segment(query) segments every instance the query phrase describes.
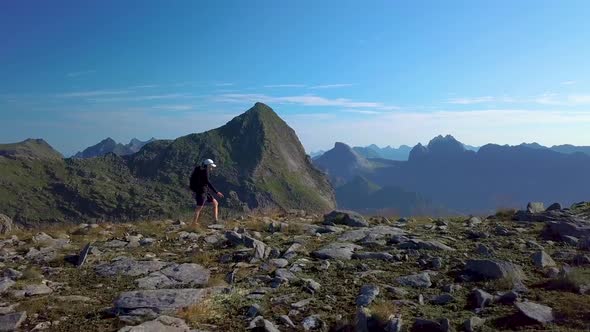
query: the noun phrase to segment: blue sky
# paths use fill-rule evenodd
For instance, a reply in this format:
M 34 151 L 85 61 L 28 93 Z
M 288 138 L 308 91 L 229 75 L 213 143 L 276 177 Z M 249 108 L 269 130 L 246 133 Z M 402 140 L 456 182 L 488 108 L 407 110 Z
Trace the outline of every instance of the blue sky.
M 108 136 L 125 142 L 132 138 L 170 138 L 218 127 L 259 101 L 267 103 L 294 128 L 308 151 L 330 148 L 336 140 L 353 145 L 392 145 L 425 143 L 437 134 L 450 134 L 467 144 L 539 142 L 548 145 L 566 143 L 590 146 L 590 1 L 409 1 L 24 1 L 0 2 L 0 142 L 14 142 L 30 137 L 42 137 L 67 156 Z

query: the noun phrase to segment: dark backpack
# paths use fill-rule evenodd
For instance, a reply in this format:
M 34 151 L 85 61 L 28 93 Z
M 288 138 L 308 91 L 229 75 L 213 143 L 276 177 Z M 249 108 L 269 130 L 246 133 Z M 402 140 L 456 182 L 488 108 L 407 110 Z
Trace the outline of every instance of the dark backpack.
M 199 190 L 199 185 L 198 172 L 200 167 L 198 166 L 196 167 L 195 167 L 190 177 L 190 183 L 189 188 L 190 186 L 191 191 L 196 192 Z

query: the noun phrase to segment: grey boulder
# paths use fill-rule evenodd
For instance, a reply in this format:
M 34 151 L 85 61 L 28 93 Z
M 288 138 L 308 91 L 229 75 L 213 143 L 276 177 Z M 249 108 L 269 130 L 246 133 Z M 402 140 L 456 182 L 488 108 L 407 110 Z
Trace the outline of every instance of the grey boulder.
M 332 243 L 312 253 L 312 256 L 321 259 L 331 259 L 350 260 L 352 257 L 354 251 L 362 248 L 361 246 L 351 243 L 343 243 L 335 242 L 337 243 Z
M 102 276 L 114 276 L 119 274 L 129 276 L 141 276 L 156 271 L 158 271 L 165 267 L 168 263 L 159 261 L 137 261 L 130 258 L 124 257 L 113 262 L 99 265 L 95 269 L 96 273 Z
M 368 227 L 369 223 L 364 219 L 364 217 L 357 213 L 352 211 L 340 210 L 335 210 L 325 215 L 324 216 L 324 223 L 333 224 L 338 224 L 345 225 L 353 227 Z
M 468 273 L 484 279 L 493 279 L 510 278 L 519 280 L 524 279 L 524 274 L 521 268 L 517 265 L 506 261 L 486 259 L 473 259 L 466 262 L 465 271 Z
M 201 302 L 207 294 L 208 289 L 161 289 L 157 290 L 150 290 L 130 291 L 121 293 L 114 303 L 115 311 L 121 314 L 131 314 L 138 309 L 143 309 L 158 314 L 174 314 L 179 310 Z
M 532 302 L 517 302 L 515 305 L 521 314 L 533 320 L 538 323 L 545 324 L 550 322 L 554 320 L 553 311 L 550 307 Z
M 432 284 L 429 274 L 424 272 L 424 273 L 410 275 L 398 277 L 396 280 L 399 285 L 408 286 L 418 288 L 429 288 Z

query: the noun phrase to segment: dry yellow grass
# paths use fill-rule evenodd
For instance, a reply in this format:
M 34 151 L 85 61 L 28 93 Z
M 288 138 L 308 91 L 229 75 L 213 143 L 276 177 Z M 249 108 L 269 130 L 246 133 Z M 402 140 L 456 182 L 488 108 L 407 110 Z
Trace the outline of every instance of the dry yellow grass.
M 193 254 L 189 258 L 191 262 L 199 264 L 205 267 L 210 267 L 214 265 L 218 262 L 218 259 L 215 253 L 211 251 L 198 251 Z
M 368 308 L 373 318 L 377 318 L 376 319 L 381 322 L 387 322 L 390 316 L 399 313 L 399 310 L 392 301 L 381 300 L 377 300 L 371 304 Z
M 212 298 L 208 298 L 198 303 L 188 307 L 179 311 L 178 316 L 183 319 L 192 326 L 197 326 L 200 324 L 213 324 L 220 319 L 223 319 L 223 311 L 219 306 L 215 304 Z

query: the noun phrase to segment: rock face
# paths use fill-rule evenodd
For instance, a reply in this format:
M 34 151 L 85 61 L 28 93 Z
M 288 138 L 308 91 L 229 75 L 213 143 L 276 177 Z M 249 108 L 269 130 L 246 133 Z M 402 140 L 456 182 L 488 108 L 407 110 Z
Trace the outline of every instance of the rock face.
M 173 264 L 159 271 L 151 273 L 151 274 L 143 278 L 136 280 L 140 288 L 147 289 L 165 288 L 175 286 L 202 286 L 207 284 L 210 276 L 209 270 L 197 264 L 192 264 L 186 263 L 184 264 Z
M 389 238 L 395 236 L 400 236 L 405 234 L 406 232 L 400 228 L 388 226 L 383 226 L 379 226 L 369 227 L 351 230 L 344 233 L 338 238 L 338 241 L 343 242 L 353 241 L 357 241 L 362 240 L 369 237 L 375 240 L 379 240 L 385 238 Z
M 334 210 L 324 216 L 324 223 L 330 223 L 340 225 L 345 225 L 353 227 L 368 227 L 369 223 L 359 214 L 355 212 L 351 211 L 338 210 Z
M 573 237 L 577 239 L 585 237 L 590 237 L 590 223 L 584 222 L 560 221 L 547 221 L 543 233 L 544 237 L 548 239 L 554 240 L 565 241 L 567 237 Z
M 557 266 L 555 262 L 548 254 L 543 251 L 538 251 L 532 255 L 533 262 L 535 266 L 540 267 L 538 268 L 552 267 Z
M 181 309 L 201 302 L 207 293 L 207 289 L 161 289 L 157 290 L 150 290 L 132 291 L 121 293 L 114 303 L 115 310 L 120 314 L 133 315 L 135 311 L 147 309 L 156 314 L 172 314 Z
M 7 234 L 11 232 L 13 228 L 13 224 L 12 219 L 7 216 L 3 214 L 0 214 L 0 234 Z
M 468 273 L 484 279 L 496 279 L 507 278 L 524 279 L 524 273 L 520 267 L 512 263 L 498 260 L 482 259 L 477 259 L 475 260 L 469 260 L 466 262 L 465 271 Z
M 192 331 L 185 321 L 179 318 L 163 315 L 155 319 L 150 321 L 148 321 L 136 326 L 130 326 L 121 328 L 118 332 L 187 332 Z
M 449 251 L 454 251 L 456 250 L 446 245 L 434 240 L 429 241 L 425 241 L 417 239 L 413 239 L 399 245 L 400 249 L 424 249 L 428 250 Z
M 0 331 L 13 331 L 17 330 L 22 323 L 26 320 L 27 316 L 26 312 L 22 311 L 24 312 L 18 312 L 4 315 L 0 315 Z
M 413 287 L 420 288 L 429 288 L 432 284 L 430 277 L 428 273 L 419 273 L 421 274 L 417 274 L 399 277 L 396 280 L 400 285 Z
M 356 300 L 356 305 L 365 307 L 372 303 L 373 301 L 379 293 L 379 289 L 376 285 L 368 284 L 370 285 L 365 285 L 361 287 L 360 293 Z
M 312 253 L 312 257 L 313 256 L 320 259 L 331 259 L 350 260 L 355 250 L 362 249 L 362 247 L 358 245 L 350 243 L 332 243 Z
M 545 324 L 553 321 L 554 319 L 552 308 L 539 304 L 531 302 L 517 302 L 515 305 L 521 314 L 522 314 L 538 323 Z
M 99 265 L 95 268 L 96 273 L 102 276 L 114 276 L 118 274 L 129 276 L 139 276 L 160 270 L 168 264 L 160 261 L 139 261 L 125 257 L 110 263 Z
M 544 204 L 541 202 L 529 202 L 527 205 L 527 212 L 530 213 L 541 213 L 545 211 Z

